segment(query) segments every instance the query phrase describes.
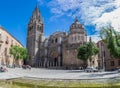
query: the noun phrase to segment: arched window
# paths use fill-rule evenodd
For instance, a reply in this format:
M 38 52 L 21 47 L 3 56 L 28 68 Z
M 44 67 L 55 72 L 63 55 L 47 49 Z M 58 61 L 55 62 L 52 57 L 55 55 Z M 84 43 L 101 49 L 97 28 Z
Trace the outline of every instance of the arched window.
M 54 43 L 54 40 L 52 38 L 51 42 Z
M 84 36 L 81 36 L 81 40 L 84 40 Z
M 73 25 L 73 29 L 75 26 L 76 25 Z
M 38 25 L 37 28 L 38 32 L 40 29 L 40 27 Z
M 73 37 L 71 37 L 71 42 L 73 42 Z
M 55 40 L 55 43 L 59 42 L 58 41 L 57 37 Z
M 77 38 L 75 35 L 75 40 L 76 42 Z
M 78 36 L 78 40 L 80 40 L 80 36 Z

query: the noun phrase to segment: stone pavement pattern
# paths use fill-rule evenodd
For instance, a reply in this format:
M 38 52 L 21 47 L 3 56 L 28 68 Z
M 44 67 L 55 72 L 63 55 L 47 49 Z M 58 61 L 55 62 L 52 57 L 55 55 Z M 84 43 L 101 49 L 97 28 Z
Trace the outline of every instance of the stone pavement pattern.
M 14 68 L 16 69 L 12 68 L 8 68 L 8 72 L 0 73 L 0 79 L 9 79 L 13 78 L 26 77 L 34 78 L 47 79 L 91 79 L 106 78 L 110 78 L 119 77 L 120 73 L 116 72 L 118 71 L 110 72 L 102 72 L 88 73 L 78 70 L 56 70 L 48 69 L 34 68 L 30 69 L 32 70 L 27 69 L 25 70 L 21 68 Z

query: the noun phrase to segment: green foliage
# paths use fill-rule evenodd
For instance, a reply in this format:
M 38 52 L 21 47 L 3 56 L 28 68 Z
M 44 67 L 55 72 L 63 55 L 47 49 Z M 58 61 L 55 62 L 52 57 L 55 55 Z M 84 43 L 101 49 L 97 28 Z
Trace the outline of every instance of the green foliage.
M 12 46 L 10 49 L 10 54 L 14 56 L 13 57 L 16 59 L 19 59 L 20 57 L 19 51 L 19 47 L 17 46 Z
M 77 57 L 79 58 L 77 59 L 80 59 L 84 61 L 87 61 L 89 58 L 90 62 L 92 58 L 91 59 L 92 56 L 97 54 L 99 51 L 99 50 L 95 45 L 93 42 L 89 42 L 85 44 L 80 46 L 77 51 L 78 51 Z
M 77 57 L 79 58 L 77 59 L 80 59 L 84 61 L 87 61 L 88 57 L 88 54 L 86 53 L 87 51 L 87 45 L 85 44 L 86 45 L 82 45 L 78 48 L 77 52 L 78 51 Z
M 28 59 L 28 53 L 26 48 L 20 48 L 20 54 L 21 58 L 25 60 L 26 59 Z
M 90 41 L 90 42 L 87 43 L 87 52 L 90 59 L 91 59 L 92 56 L 97 54 L 99 51 L 99 50 L 95 45 L 94 43 Z
M 113 27 L 110 26 L 106 28 L 102 28 L 101 32 L 100 30 L 100 35 L 102 39 L 102 41 L 103 39 L 105 43 L 106 43 L 111 55 L 116 58 L 120 58 L 120 34 L 115 31 Z
M 8 81 L 4 80 L 3 80 L 1 85 L 0 86 L 3 88 L 120 88 L 120 83 L 118 79 L 114 79 L 117 80 L 117 82 L 115 81 L 110 81 L 111 79 L 108 80 L 104 82 L 101 82 L 94 80 L 86 80 L 88 79 L 84 80 L 37 80 L 29 79 L 21 78 L 23 79 L 18 79 L 6 80 Z M 104 81 L 104 79 L 102 80 Z
M 12 46 L 10 49 L 10 54 L 13 55 L 14 59 L 18 60 L 19 59 L 27 59 L 28 57 L 28 53 L 26 49 L 26 48 L 21 47 L 17 46 Z

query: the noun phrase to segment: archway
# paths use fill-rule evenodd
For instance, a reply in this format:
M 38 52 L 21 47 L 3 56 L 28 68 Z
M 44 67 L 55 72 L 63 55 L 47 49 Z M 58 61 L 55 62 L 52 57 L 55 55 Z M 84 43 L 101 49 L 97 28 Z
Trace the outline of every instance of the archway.
M 58 66 L 58 58 L 54 58 L 54 66 Z

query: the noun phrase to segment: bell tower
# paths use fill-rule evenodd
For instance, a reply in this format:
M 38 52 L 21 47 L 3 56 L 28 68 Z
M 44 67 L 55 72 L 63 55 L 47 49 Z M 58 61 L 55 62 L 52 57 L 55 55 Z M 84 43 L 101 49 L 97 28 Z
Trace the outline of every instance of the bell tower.
M 28 63 L 29 65 L 34 66 L 35 66 L 36 60 L 38 57 L 37 53 L 38 55 L 39 44 L 43 41 L 42 36 L 43 38 L 44 28 L 44 24 L 43 19 L 41 15 L 40 11 L 38 7 L 38 4 L 35 8 L 35 10 L 34 10 L 29 22 L 28 25 L 27 40 L 27 47 L 29 56 Z

